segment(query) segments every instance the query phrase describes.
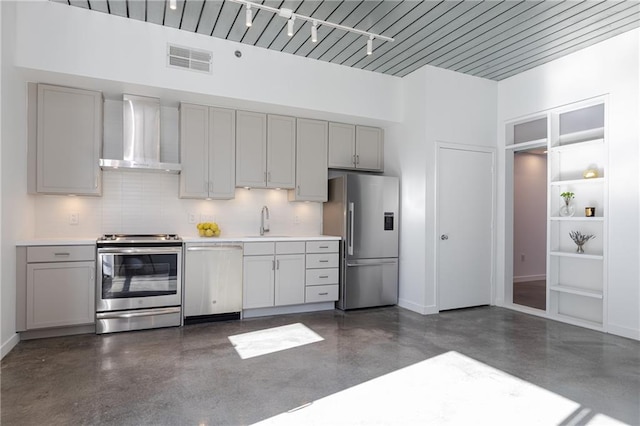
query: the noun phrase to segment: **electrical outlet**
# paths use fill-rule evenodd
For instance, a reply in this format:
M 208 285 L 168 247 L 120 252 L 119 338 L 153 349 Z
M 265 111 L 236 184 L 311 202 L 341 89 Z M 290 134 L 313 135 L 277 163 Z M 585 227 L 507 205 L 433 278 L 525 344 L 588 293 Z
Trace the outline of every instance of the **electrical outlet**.
M 215 222 L 215 216 L 212 214 L 201 214 L 200 219 L 201 217 L 201 222 Z
M 79 223 L 79 213 L 77 212 L 73 212 L 69 214 L 69 224 L 72 225 L 78 225 Z
M 297 215 L 295 215 L 294 218 L 294 224 L 300 224 L 300 217 Z
M 197 219 L 197 214 L 193 213 L 188 213 L 188 223 L 191 224 L 196 224 L 198 220 Z

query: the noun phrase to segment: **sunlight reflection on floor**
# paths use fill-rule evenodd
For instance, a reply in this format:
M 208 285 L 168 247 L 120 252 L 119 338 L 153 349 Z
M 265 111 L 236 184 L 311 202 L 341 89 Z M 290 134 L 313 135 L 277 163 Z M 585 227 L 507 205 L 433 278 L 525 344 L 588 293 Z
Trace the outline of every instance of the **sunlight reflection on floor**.
M 288 325 L 231 336 L 228 337 L 235 349 L 242 359 L 246 359 L 271 353 L 304 345 L 324 340 L 323 338 L 301 323 L 296 323 Z
M 261 425 L 478 425 L 574 425 L 579 424 L 602 425 L 623 425 L 613 418 L 593 412 L 577 403 L 456 352 L 452 351 L 385 375 L 257 423 Z

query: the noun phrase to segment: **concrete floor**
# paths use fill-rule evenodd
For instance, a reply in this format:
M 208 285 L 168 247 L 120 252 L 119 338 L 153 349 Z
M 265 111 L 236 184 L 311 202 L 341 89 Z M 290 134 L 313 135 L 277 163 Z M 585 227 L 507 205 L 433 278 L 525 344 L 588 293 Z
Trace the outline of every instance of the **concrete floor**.
M 447 352 L 454 351 L 574 401 L 591 410 L 632 425 L 640 425 L 640 342 L 551 321 L 501 308 L 487 307 L 445 312 L 437 315 L 423 316 L 395 307 L 346 312 L 336 311 L 292 315 L 106 335 L 87 335 L 24 341 L 2 360 L 1 381 L 1 421 L 3 425 L 104 424 L 172 425 L 185 424 L 222 425 L 251 424 L 380 376 Z M 242 361 L 226 336 L 300 322 L 323 337 L 323 341 Z M 477 419 L 476 424 L 492 424 L 491 419 Z M 390 393 L 398 393 L 403 389 L 389 389 Z M 521 419 L 513 419 L 513 424 L 519 424 Z

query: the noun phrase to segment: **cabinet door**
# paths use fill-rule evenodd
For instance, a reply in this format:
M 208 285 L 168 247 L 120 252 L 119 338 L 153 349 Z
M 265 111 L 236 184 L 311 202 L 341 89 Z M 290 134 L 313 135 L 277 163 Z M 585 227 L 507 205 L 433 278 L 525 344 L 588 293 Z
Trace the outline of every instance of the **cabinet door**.
M 327 201 L 328 181 L 327 153 L 328 133 L 328 125 L 325 121 L 302 119 L 297 119 L 297 144 L 296 157 L 297 161 L 296 174 L 296 186 L 295 191 L 290 191 L 290 200 L 301 201 L 317 201 L 322 202 Z
M 292 255 L 282 255 L 276 256 L 275 293 L 275 305 L 278 306 L 282 305 L 301 304 L 305 301 L 305 254 L 294 254 Z
M 269 115 L 267 126 L 267 187 L 272 188 L 294 188 L 295 183 L 296 157 L 296 119 L 293 117 Z
M 235 197 L 235 167 L 236 163 L 235 114 L 234 110 L 215 108 L 209 108 L 209 135 L 210 135 L 208 159 L 209 165 L 209 197 L 216 199 L 231 199 Z
M 32 329 L 95 323 L 95 262 L 58 262 L 56 263 L 39 263 L 27 265 L 27 329 Z
M 40 84 L 38 85 L 37 120 L 36 191 L 40 193 L 61 194 L 100 195 L 101 189 L 99 161 L 102 143 L 102 95 L 98 92 Z
M 209 194 L 208 190 L 209 182 L 209 108 L 205 106 L 186 104 L 180 104 L 180 144 L 182 169 L 180 175 L 180 198 L 207 198 Z
M 274 273 L 275 261 L 273 256 L 245 256 L 243 260 L 243 309 L 270 307 L 274 305 Z
M 336 123 L 329 123 L 328 132 L 328 167 L 333 168 L 342 168 L 351 169 L 355 168 L 356 142 L 355 125 Z
M 383 131 L 379 128 L 360 126 L 356 126 L 356 168 L 377 171 L 383 171 Z
M 266 187 L 266 152 L 267 148 L 266 139 L 266 114 L 241 111 L 236 111 L 236 187 Z

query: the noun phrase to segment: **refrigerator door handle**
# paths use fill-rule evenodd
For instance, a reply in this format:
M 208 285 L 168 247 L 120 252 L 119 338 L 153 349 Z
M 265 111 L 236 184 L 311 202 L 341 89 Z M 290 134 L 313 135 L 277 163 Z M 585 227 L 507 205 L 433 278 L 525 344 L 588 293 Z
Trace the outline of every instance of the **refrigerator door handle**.
M 397 261 L 393 260 L 394 261 L 386 261 L 370 263 L 347 263 L 346 266 L 349 267 L 373 266 L 392 265 L 398 264 L 397 263 Z
M 349 202 L 349 227 L 348 250 L 348 254 L 352 256 L 353 254 L 354 229 L 354 204 L 353 202 Z

